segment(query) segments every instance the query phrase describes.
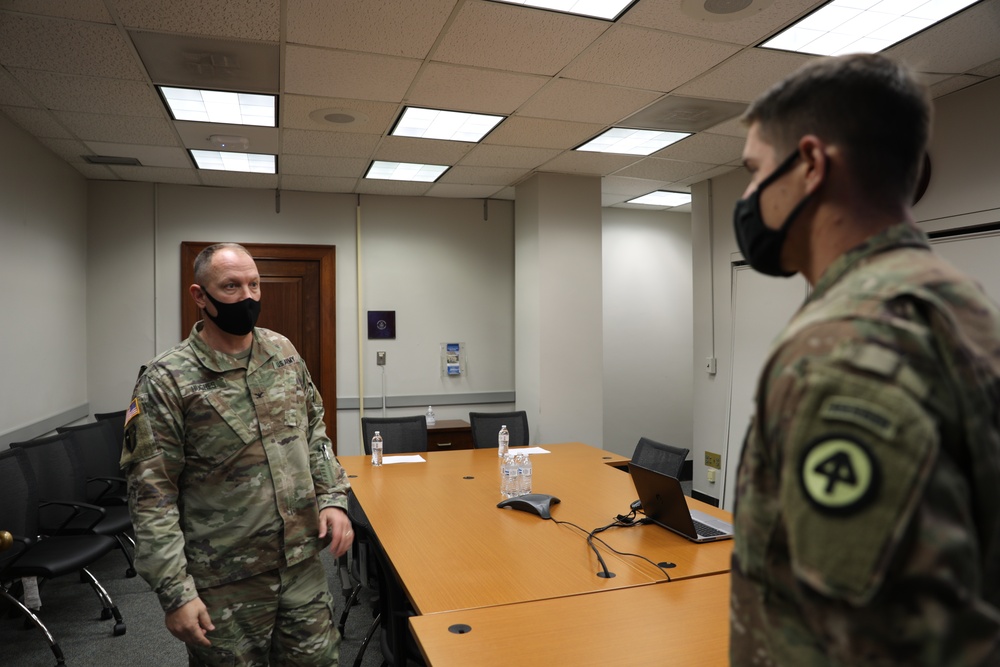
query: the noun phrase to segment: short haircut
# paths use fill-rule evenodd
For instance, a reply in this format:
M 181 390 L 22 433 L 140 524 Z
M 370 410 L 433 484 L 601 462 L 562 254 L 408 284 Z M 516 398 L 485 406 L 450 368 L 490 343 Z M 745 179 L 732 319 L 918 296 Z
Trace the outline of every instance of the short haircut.
M 801 137 L 811 134 L 840 147 L 856 181 L 871 204 L 880 205 L 909 204 L 912 200 L 929 139 L 932 111 L 929 95 L 907 67 L 879 54 L 858 54 L 820 59 L 809 63 L 767 91 L 751 104 L 742 118 L 747 125 L 757 123 L 760 136 L 783 156 L 792 153 Z
M 248 256 L 252 257 L 248 250 L 241 245 L 236 243 L 219 243 L 207 247 L 200 252 L 195 259 L 194 264 L 194 277 L 196 284 L 203 285 L 211 278 L 211 261 L 214 254 L 220 250 L 228 248 L 240 251 Z

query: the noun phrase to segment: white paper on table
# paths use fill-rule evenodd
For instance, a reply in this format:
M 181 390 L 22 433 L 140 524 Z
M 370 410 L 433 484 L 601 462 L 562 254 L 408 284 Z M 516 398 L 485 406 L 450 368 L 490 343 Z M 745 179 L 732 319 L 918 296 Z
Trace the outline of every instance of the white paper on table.
M 509 448 L 508 451 L 516 453 L 522 453 L 530 455 L 533 454 L 546 454 L 550 453 L 550 451 L 540 447 L 518 447 L 516 448 Z
M 425 462 L 425 459 L 421 455 L 417 454 L 418 455 L 383 455 L 383 464 L 406 463 L 410 463 Z

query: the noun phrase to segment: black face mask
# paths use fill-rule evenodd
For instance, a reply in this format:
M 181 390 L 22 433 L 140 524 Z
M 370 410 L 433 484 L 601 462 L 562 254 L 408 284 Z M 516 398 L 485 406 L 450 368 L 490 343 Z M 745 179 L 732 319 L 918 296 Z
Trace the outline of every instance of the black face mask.
M 752 194 L 736 203 L 733 217 L 734 229 L 740 251 L 753 269 L 765 275 L 788 277 L 795 273 L 784 270 L 781 265 L 781 253 L 789 227 L 809 199 L 810 194 L 803 198 L 792 210 L 778 229 L 771 229 L 765 225 L 760 209 L 760 196 L 763 190 L 792 167 L 799 156 L 798 149 L 777 167 L 768 177 L 763 180 Z
M 246 335 L 252 331 L 260 314 L 260 302 L 249 297 L 241 301 L 233 303 L 223 303 L 213 298 L 204 287 L 199 285 L 202 291 L 215 307 L 218 314 L 214 317 L 205 309 L 205 314 L 223 331 L 231 335 L 240 336 Z

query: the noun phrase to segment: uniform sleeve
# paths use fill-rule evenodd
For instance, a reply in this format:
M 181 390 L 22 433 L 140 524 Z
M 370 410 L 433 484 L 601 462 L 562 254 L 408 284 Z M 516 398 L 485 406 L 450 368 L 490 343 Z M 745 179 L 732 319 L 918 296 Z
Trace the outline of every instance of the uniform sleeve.
M 311 472 L 319 510 L 335 506 L 347 512 L 347 493 L 350 488 L 346 473 L 333 455 L 332 443 L 326 433 L 324 417 L 325 413 L 322 399 L 303 363 L 302 367 L 305 378 Z
M 199 596 L 193 578 L 187 574 L 184 536 L 180 526 L 178 504 L 178 480 L 184 468 L 183 429 L 184 417 L 179 394 L 168 379 L 158 378 L 154 368 L 139 378 L 129 409 L 121 465 L 128 482 L 129 507 L 136 538 L 136 569 L 156 593 L 165 612 L 170 612 Z

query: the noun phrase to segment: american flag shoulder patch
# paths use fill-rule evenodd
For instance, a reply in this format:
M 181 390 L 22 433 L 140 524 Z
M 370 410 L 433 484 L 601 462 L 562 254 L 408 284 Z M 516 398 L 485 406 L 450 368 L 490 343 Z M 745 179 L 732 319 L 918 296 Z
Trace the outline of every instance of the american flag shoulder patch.
M 126 412 L 125 417 L 125 426 L 127 427 L 130 421 L 141 413 L 140 405 L 138 399 L 139 398 L 133 398 Z

